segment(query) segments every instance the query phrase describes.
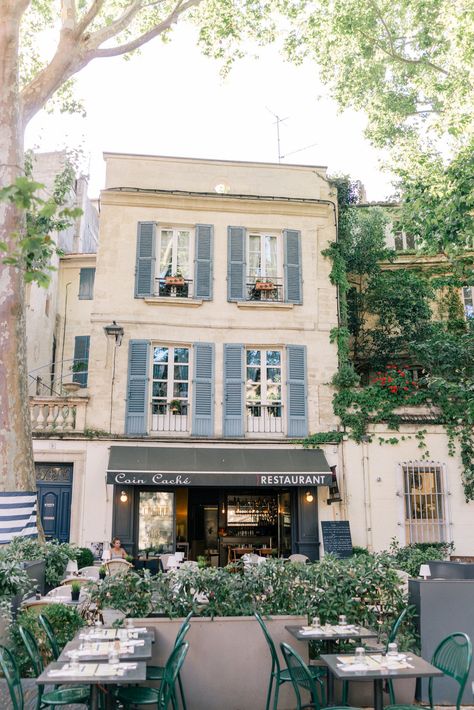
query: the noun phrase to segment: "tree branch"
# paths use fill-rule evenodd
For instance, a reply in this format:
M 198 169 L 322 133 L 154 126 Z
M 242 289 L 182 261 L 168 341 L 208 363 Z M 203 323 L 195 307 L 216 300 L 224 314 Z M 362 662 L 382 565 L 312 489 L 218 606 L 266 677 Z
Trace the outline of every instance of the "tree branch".
M 414 65 L 421 65 L 430 67 L 436 71 L 448 76 L 449 72 L 441 67 L 424 58 L 413 59 L 399 54 L 397 51 L 388 50 L 381 42 L 372 36 L 360 29 L 355 30 L 375 46 L 377 47 L 388 56 L 398 62 Z
M 92 49 L 87 55 L 87 61 L 97 58 L 106 57 L 112 57 L 122 55 L 132 51 L 142 46 L 152 39 L 170 28 L 186 10 L 201 3 L 203 0 L 188 0 L 184 2 L 180 0 L 173 11 L 169 14 L 167 18 L 150 30 L 131 41 L 119 46 L 101 49 L 100 48 Z
M 94 49 L 98 48 L 109 39 L 117 35 L 127 27 L 142 7 L 142 0 L 134 0 L 122 14 L 122 15 L 108 25 L 98 30 L 91 35 L 87 43 L 89 49 Z
M 77 17 L 76 6 L 75 0 L 61 0 L 61 7 L 60 11 L 61 21 L 61 32 L 66 31 L 74 31 L 76 27 L 76 21 Z
M 104 5 L 105 0 L 94 0 L 88 11 L 80 21 L 77 28 L 79 35 L 82 35 L 85 29 L 90 26 L 90 25 L 99 13 Z
M 55 54 L 49 64 L 36 75 L 24 88 L 21 93 L 21 107 L 24 126 L 64 83 L 93 59 L 100 57 L 117 56 L 134 50 L 165 31 L 188 9 L 199 4 L 203 0 L 178 0 L 173 10 L 166 19 L 135 39 L 120 46 L 101 49 L 95 43 L 99 35 L 95 32 L 89 37 L 85 34 L 79 34 L 77 25 L 74 32 L 67 28 L 61 30 L 59 42 Z M 143 9 L 142 0 L 134 0 L 125 13 L 114 23 L 116 34 L 126 28 L 125 17 L 130 22 L 138 10 Z M 93 14 L 97 15 L 104 0 L 95 0 L 87 14 L 91 22 Z M 75 7 L 75 0 L 62 0 L 63 6 L 71 7 L 71 3 Z

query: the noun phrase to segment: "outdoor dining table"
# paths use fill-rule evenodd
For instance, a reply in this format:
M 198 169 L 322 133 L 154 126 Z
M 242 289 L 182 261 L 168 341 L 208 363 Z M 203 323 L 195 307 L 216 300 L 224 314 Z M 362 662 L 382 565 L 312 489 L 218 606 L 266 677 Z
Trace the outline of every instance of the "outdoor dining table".
M 70 651 L 78 651 L 80 661 L 94 661 L 107 660 L 109 649 L 116 648 L 120 660 L 139 661 L 143 661 L 151 659 L 152 655 L 151 642 L 150 638 L 137 639 L 109 640 L 93 640 L 89 641 L 77 638 L 66 644 L 57 661 L 70 661 Z
M 398 654 L 398 660 L 389 660 L 388 666 L 382 666 L 383 655 L 379 653 L 367 654 L 366 661 L 368 665 L 364 668 L 357 662 L 354 655 L 348 654 L 321 654 L 320 659 L 328 668 L 330 677 L 341 680 L 358 681 L 373 681 L 373 689 L 374 697 L 373 704 L 374 710 L 383 710 L 383 684 L 386 679 L 394 680 L 410 678 L 417 678 L 439 676 L 443 675 L 442 671 L 415 654 L 410 652 L 406 654 Z M 329 704 L 334 701 L 328 699 Z M 348 669 L 352 665 L 354 669 Z
M 77 670 L 71 669 L 69 665 L 59 662 L 51 662 L 36 680 L 37 684 L 57 684 L 66 683 L 71 685 L 84 684 L 89 684 L 91 688 L 90 703 L 90 710 L 98 710 L 98 695 L 99 685 L 122 685 L 142 682 L 146 680 L 146 662 L 134 662 L 120 663 L 113 666 L 107 663 L 79 663 Z M 120 676 L 117 671 L 121 672 Z
M 333 625 L 325 625 L 317 629 L 313 629 L 306 627 L 291 625 L 285 626 L 292 636 L 301 641 L 312 642 L 316 641 L 324 643 L 326 653 L 330 654 L 335 648 L 335 642 L 342 640 L 358 640 L 361 642 L 378 637 L 377 632 L 358 625 L 347 625 L 343 626 L 335 624 Z M 327 687 L 328 703 L 331 704 L 334 698 L 334 677 L 328 672 Z
M 85 641 L 113 640 L 124 637 L 131 631 L 140 639 L 146 638 L 150 639 L 151 643 L 155 643 L 155 628 L 151 626 L 149 627 L 142 626 L 122 627 L 118 628 L 114 626 L 106 625 L 101 625 L 84 628 L 77 632 L 73 640 L 78 639 Z

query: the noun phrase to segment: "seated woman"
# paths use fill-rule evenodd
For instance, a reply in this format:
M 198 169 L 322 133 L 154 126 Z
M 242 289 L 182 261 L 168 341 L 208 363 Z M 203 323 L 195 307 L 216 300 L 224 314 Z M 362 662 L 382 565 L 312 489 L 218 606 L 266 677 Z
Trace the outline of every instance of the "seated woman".
M 125 559 L 127 555 L 126 551 L 121 547 L 121 542 L 119 537 L 115 537 L 112 542 L 111 551 L 110 549 L 111 555 L 111 559 L 122 558 L 120 559 Z

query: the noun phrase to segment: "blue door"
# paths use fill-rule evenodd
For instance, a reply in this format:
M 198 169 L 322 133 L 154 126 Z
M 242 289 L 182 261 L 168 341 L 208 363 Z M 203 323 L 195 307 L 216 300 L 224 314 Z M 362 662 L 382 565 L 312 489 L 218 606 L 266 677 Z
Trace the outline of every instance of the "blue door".
M 38 497 L 38 507 L 46 540 L 56 539 L 61 542 L 69 542 L 71 509 L 72 487 L 73 468 L 72 464 L 35 464 L 37 481 Z

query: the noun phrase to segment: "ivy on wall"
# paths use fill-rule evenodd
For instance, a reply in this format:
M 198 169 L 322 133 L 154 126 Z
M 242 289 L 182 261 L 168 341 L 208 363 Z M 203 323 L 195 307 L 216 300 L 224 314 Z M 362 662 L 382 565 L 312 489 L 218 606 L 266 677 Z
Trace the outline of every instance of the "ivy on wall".
M 466 500 L 474 500 L 474 319 L 465 319 L 460 294 L 460 287 L 473 282 L 472 259 L 468 251 L 460 251 L 458 243 L 455 256 L 451 251 L 445 265 L 430 266 L 429 260 L 402 265 L 395 264 L 396 253 L 386 247 L 385 230 L 389 215 L 379 207 L 360 208 L 358 185 L 345 176 L 333 179 L 338 191 L 339 213 L 338 240 L 323 253 L 332 260 L 331 281 L 338 289 L 340 305 L 340 323 L 331 333 L 331 340 L 338 345 L 339 367 L 332 383 L 336 389 L 333 400 L 333 408 L 348 436 L 359 442 L 367 436 L 369 424 L 384 423 L 397 432 L 401 423 L 400 407 L 427 405 L 439 413 L 435 421 L 446 428 L 450 456 L 459 448 L 463 469 L 463 483 Z M 424 458 L 429 456 L 425 441 L 426 430 L 420 430 L 413 436 Z M 379 443 L 395 443 L 405 437 L 379 438 Z M 307 439 L 308 445 L 315 445 L 314 436 Z M 403 228 L 409 227 L 406 210 Z

